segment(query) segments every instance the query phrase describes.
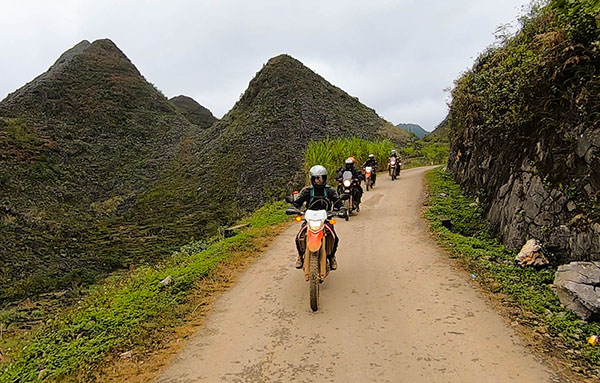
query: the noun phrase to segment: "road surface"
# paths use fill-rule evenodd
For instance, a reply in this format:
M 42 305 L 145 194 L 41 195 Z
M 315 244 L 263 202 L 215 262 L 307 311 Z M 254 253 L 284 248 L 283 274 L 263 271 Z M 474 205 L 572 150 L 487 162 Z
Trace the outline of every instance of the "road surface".
M 465 273 L 456 271 L 447 256 L 433 241 L 419 212 L 422 204 L 424 168 L 403 171 L 398 180 L 392 182 L 385 174 L 380 174 L 376 188 L 364 194 L 362 210 L 348 222 L 340 220 L 335 227 L 340 239 L 338 254 L 339 269 L 331 273 L 321 287 L 320 310 L 314 314 L 309 308 L 308 285 L 301 272 L 293 267 L 295 255 L 294 237 L 299 225 L 293 225 L 276 238 L 265 254 L 243 274 L 238 283 L 218 300 L 205 325 L 170 363 L 157 381 L 162 383 L 205 382 L 232 382 L 247 383 L 270 382 L 537 382 L 561 381 L 548 367 L 524 347 L 518 336 L 500 315 L 488 306 L 478 291 L 467 283 Z

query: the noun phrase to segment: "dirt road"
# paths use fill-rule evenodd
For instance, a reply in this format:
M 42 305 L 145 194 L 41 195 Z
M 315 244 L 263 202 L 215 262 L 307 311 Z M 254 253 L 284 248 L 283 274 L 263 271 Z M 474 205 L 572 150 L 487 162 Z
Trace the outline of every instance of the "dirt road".
M 559 381 L 551 370 L 530 353 L 507 323 L 485 303 L 478 291 L 468 284 L 464 273 L 456 272 L 447 257 L 433 242 L 419 213 L 423 191 L 423 168 L 404 171 L 394 183 L 382 173 L 374 190 L 365 193 L 361 212 L 347 222 L 338 222 L 336 229 L 340 237 L 338 256 L 339 269 L 331 273 L 321 288 L 320 311 L 314 313 L 309 309 L 308 288 L 301 271 L 293 269 L 295 250 L 293 242 L 298 226 L 293 225 L 277 238 L 264 256 L 241 277 L 238 283 L 218 301 L 205 326 L 170 364 L 157 381 L 162 383 L 201 382 L 527 382 Z

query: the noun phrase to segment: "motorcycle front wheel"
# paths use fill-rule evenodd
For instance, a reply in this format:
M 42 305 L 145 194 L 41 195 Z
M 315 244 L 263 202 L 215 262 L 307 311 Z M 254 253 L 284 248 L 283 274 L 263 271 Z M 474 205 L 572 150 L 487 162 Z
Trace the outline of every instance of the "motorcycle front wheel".
M 310 301 L 310 306 L 313 312 L 318 310 L 319 296 L 319 252 L 310 252 L 309 277 Z

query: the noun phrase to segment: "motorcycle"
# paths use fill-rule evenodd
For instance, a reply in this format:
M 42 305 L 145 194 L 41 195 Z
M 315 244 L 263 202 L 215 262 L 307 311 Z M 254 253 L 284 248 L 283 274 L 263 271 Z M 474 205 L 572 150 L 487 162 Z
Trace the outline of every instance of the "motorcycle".
M 374 187 L 373 182 L 373 178 L 372 176 L 374 171 L 373 167 L 369 166 L 367 166 L 364 168 L 365 172 L 365 180 L 366 190 L 368 191 Z
M 327 226 L 336 224 L 335 216 L 342 217 L 348 214 L 340 213 L 336 213 L 325 210 L 316 210 L 308 209 L 304 212 L 297 209 L 288 209 L 285 214 L 292 215 L 296 215 L 296 221 L 302 222 L 302 226 L 301 231 L 306 225 L 305 246 L 304 260 L 302 269 L 305 276 L 305 280 L 309 282 L 309 296 L 310 306 L 313 311 L 317 311 L 319 306 L 319 287 L 324 281 L 331 269 L 327 255 L 331 253 L 333 249 L 333 238 L 327 240 L 329 237 L 334 235 L 332 230 Z
M 401 162 L 392 156 L 390 159 L 389 166 L 389 174 L 391 177 L 392 181 L 395 180 L 400 173 Z
M 342 197 L 347 196 L 344 199 L 344 203 L 350 215 L 353 211 L 360 212 L 360 207 L 357 198 L 356 191 L 360 184 L 360 180 L 353 178 L 353 175 L 351 171 L 345 170 L 342 175 L 342 181 L 338 188 L 338 194 Z

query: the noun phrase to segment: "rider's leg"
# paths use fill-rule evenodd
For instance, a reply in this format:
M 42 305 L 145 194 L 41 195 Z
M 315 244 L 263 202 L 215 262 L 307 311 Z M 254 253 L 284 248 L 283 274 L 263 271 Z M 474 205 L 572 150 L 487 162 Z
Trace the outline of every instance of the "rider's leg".
M 296 269 L 301 269 L 303 266 L 303 258 L 306 248 L 305 250 L 306 244 L 306 225 L 303 225 L 300 230 L 296 238 L 296 245 L 298 253 L 295 264 Z
M 332 249 L 330 254 L 328 254 L 328 257 L 330 261 L 330 266 L 332 270 L 336 270 L 337 268 L 337 261 L 335 256 L 339 242 L 339 238 L 335 232 L 333 225 L 327 224 L 327 228 L 331 231 L 330 235 L 328 236 L 328 240 L 334 240 Z

